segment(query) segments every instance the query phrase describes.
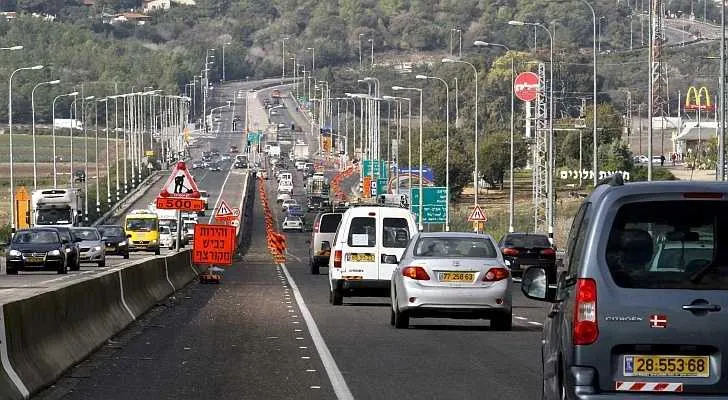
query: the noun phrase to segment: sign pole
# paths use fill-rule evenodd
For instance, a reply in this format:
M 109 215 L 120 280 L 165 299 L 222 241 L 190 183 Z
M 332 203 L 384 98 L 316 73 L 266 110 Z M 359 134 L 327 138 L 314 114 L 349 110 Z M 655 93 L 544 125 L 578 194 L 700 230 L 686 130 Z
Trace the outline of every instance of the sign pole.
M 180 210 L 177 210 L 176 214 L 177 218 L 176 225 L 177 223 L 177 228 L 176 249 L 178 252 L 181 248 L 182 232 L 183 223 L 182 225 L 182 214 Z

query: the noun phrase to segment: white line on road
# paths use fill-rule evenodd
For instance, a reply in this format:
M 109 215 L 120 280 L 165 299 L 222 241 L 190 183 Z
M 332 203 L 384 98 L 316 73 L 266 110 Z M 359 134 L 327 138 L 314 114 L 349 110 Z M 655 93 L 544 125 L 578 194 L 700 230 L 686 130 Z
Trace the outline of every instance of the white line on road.
M 209 218 L 208 219 L 208 224 L 210 224 L 211 223 L 223 195 L 225 186 L 230 176 L 232 169 L 232 165 L 231 165 L 226 176 L 214 206 L 212 210 L 212 212 Z
M 323 338 L 295 282 L 284 264 L 280 265 L 288 280 L 307 326 L 314 344 L 321 359 L 324 367 L 331 382 L 334 392 L 339 400 L 353 400 L 354 398 L 345 380 Z

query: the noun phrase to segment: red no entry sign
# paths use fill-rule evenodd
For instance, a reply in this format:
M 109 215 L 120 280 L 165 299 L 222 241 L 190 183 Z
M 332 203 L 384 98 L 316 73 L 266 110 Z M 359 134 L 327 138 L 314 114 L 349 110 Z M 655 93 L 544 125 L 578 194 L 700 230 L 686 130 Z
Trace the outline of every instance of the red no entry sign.
M 516 77 L 514 83 L 514 90 L 516 97 L 523 101 L 529 102 L 535 100 L 538 94 L 539 86 L 539 79 L 538 75 L 532 72 L 523 72 Z

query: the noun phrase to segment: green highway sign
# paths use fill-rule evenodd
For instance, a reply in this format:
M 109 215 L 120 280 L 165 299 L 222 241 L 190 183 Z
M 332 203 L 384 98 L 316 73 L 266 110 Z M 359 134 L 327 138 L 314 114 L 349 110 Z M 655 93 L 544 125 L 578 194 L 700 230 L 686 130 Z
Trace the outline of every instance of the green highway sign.
M 374 172 L 373 176 L 378 178 L 382 178 L 384 179 L 388 178 L 388 172 L 387 168 L 386 161 L 380 159 L 378 163 L 374 163 L 373 160 L 363 160 L 362 167 L 362 176 L 372 176 L 372 165 L 374 165 Z M 380 175 L 380 171 L 382 171 L 381 177 Z
M 423 219 L 423 223 L 446 223 L 446 211 L 448 206 L 447 201 L 447 193 L 445 187 L 423 187 L 423 206 L 424 210 Z M 415 217 L 416 221 L 419 221 L 419 210 L 420 194 L 419 187 L 411 188 L 410 199 L 410 208 Z
M 388 183 L 388 179 L 386 178 L 378 178 L 377 181 L 377 195 L 387 194 L 386 193 L 386 191 Z
M 247 135 L 247 141 L 251 142 L 251 144 L 258 143 L 260 139 L 261 134 L 260 131 L 249 131 Z

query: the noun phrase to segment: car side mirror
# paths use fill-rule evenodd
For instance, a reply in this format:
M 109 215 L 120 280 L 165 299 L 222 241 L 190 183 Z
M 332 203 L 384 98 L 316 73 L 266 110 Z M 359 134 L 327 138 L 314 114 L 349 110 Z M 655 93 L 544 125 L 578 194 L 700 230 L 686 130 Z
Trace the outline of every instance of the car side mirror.
M 64 239 L 60 242 L 63 244 L 70 244 L 70 242 L 66 239 Z
M 397 256 L 395 255 L 389 255 L 383 254 L 381 258 L 381 262 L 385 264 L 398 264 Z
M 126 237 L 127 238 L 129 239 L 133 236 L 131 234 L 127 234 Z
M 83 241 L 83 239 L 79 238 L 74 238 L 73 242 L 75 243 L 79 243 Z
M 109 240 L 109 238 L 105 236 L 100 239 L 105 242 Z
M 555 302 L 555 290 L 549 290 L 551 285 L 556 282 L 549 282 L 549 278 L 545 268 L 538 266 L 533 266 L 528 268 L 527 268 L 522 277 L 521 288 L 522 293 L 528 298 L 535 300 L 550 302 Z

